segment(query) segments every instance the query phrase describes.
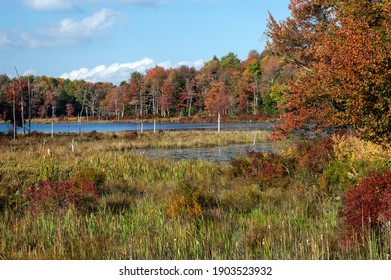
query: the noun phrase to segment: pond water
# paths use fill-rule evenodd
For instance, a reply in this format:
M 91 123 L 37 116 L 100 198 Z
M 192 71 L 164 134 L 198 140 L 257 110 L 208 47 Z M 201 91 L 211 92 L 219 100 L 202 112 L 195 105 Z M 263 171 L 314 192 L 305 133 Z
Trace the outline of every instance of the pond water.
M 153 158 L 158 158 L 165 157 L 176 161 L 193 159 L 214 162 L 228 163 L 231 159 L 246 155 L 250 151 L 273 152 L 279 152 L 290 143 L 285 142 L 271 142 L 261 143 L 237 144 L 225 146 L 196 148 L 170 149 L 156 149 L 152 148 L 135 150 L 135 152 L 146 157 Z M 93 131 L 102 132 L 137 131 L 141 130 L 150 131 L 154 129 L 154 123 L 137 123 L 133 122 L 117 123 L 83 123 L 81 126 L 77 123 L 66 123 L 54 124 L 54 133 L 68 133 L 89 132 Z M 217 130 L 217 123 L 213 124 L 198 123 L 194 124 L 182 123 L 156 123 L 155 130 Z M 245 131 L 260 130 L 271 130 L 274 123 L 223 123 L 220 130 L 241 130 Z M 31 124 L 31 131 L 35 131 L 43 133 L 51 133 L 52 129 L 52 124 Z M 0 132 L 7 132 L 12 130 L 12 125 L 0 122 Z M 21 133 L 23 129 L 19 128 L 17 132 Z
M 271 142 L 251 144 L 235 144 L 224 146 L 197 148 L 171 149 L 141 149 L 135 150 L 135 153 L 142 155 L 149 158 L 158 158 L 165 157 L 175 161 L 194 159 L 195 160 L 201 160 L 213 162 L 228 163 L 231 159 L 246 155 L 250 151 L 279 153 L 284 148 L 293 143 L 285 142 Z
M 82 123 L 81 125 L 77 123 L 64 123 L 54 124 L 53 129 L 54 133 L 68 133 L 89 132 L 93 131 L 102 132 L 134 131 L 141 130 L 147 131 L 154 129 L 154 123 L 137 123 L 133 122 L 115 123 L 102 123 L 92 122 L 90 123 Z M 217 130 L 217 124 L 193 123 L 156 123 L 155 130 Z M 271 130 L 273 123 L 223 123 L 221 126 L 221 130 Z M 31 124 L 31 131 L 46 133 L 51 133 L 52 129 L 52 124 Z M 0 132 L 7 132 L 12 131 L 12 126 L 7 123 L 0 123 Z M 19 134 L 23 131 L 20 127 L 18 129 Z

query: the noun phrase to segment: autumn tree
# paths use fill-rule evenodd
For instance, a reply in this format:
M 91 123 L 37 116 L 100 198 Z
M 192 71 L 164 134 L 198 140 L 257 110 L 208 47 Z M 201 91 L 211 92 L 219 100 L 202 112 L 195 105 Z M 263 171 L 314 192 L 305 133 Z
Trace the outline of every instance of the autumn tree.
M 127 90 L 127 86 L 124 84 L 121 85 L 116 87 L 114 87 L 109 91 L 104 100 L 101 101 L 101 106 L 103 106 L 107 112 L 109 112 L 111 116 L 113 116 L 117 119 L 123 118 L 124 117 L 125 107 L 125 103 Z
M 222 57 L 221 56 L 220 62 L 221 68 L 224 69 L 229 69 L 227 68 L 233 69 L 240 70 L 241 66 L 240 61 L 236 54 L 232 53 L 234 52 L 229 52 L 228 54 Z
M 196 85 L 199 93 L 198 106 L 199 108 L 203 110 L 204 108 L 205 100 L 211 87 L 212 83 L 216 83 L 218 80 L 218 74 L 221 67 L 221 65 L 219 59 L 215 56 L 212 60 L 205 62 L 203 67 L 199 70 L 196 76 Z
M 160 66 L 155 66 L 155 67 L 147 70 L 145 76 L 143 80 L 143 86 L 142 90 L 146 95 L 147 100 L 146 105 L 146 112 L 155 115 L 159 114 L 159 103 L 162 92 L 162 88 L 164 81 L 167 77 L 167 70 Z
M 143 82 L 143 74 L 137 71 L 136 71 L 131 74 L 131 76 L 129 80 L 129 85 L 128 94 L 126 98 L 126 101 L 128 105 L 133 111 L 136 116 L 141 115 L 142 115 L 144 102 L 142 92 L 141 90 Z
M 284 92 L 288 90 L 288 80 L 294 80 L 297 75 L 298 70 L 296 65 L 280 56 L 273 53 L 266 49 L 261 55 L 260 62 L 261 60 L 262 74 L 260 85 L 260 90 L 262 97 L 262 111 L 270 116 L 278 116 L 280 113 L 277 106 L 278 102 L 283 102 L 284 98 L 283 96 Z
M 354 128 L 363 138 L 382 143 L 389 143 L 391 138 L 391 55 L 390 51 L 391 47 L 391 5 L 390 1 L 374 1 L 370 0 L 352 1 L 319 1 L 313 0 L 303 1 L 292 0 L 290 6 L 293 15 L 279 24 L 271 17 L 269 24 L 270 48 L 294 62 L 303 69 L 296 80 L 290 82 L 289 90 L 285 92 L 284 98 L 286 102 L 281 103 L 281 109 L 285 111 L 281 118 L 282 124 L 279 128 L 280 133 L 285 134 L 296 128 L 304 127 L 309 123 L 314 124 L 317 129 L 333 127 L 347 127 Z
M 250 51 L 247 59 L 242 64 L 244 70 L 241 75 L 242 75 L 241 82 L 239 98 L 239 108 L 242 112 L 245 107 L 248 112 L 251 106 L 253 114 L 259 114 L 259 97 L 260 89 L 262 74 L 262 67 L 260 59 L 260 55 L 255 51 Z M 249 106 L 250 101 L 252 104 Z
M 7 93 L 10 86 L 11 82 L 10 78 L 5 74 L 1 74 L 3 75 L 0 75 L 0 115 L 1 119 L 5 120 L 6 119 L 6 115 L 10 113 L 10 105 L 8 100 L 7 99 Z
M 177 112 L 181 115 L 185 114 L 189 116 L 191 115 L 197 100 L 198 96 L 196 81 L 197 72 L 195 68 L 183 65 L 178 68 L 174 70 L 174 80 L 173 80 L 175 88 L 176 94 L 176 101 L 177 103 L 176 108 Z
M 55 117 L 57 105 L 58 105 L 58 94 L 56 90 L 54 89 L 52 90 L 47 90 L 45 93 L 45 100 L 44 104 L 46 109 L 46 116 L 48 116 L 48 111 L 49 109 L 49 114 L 51 117 Z
M 3 114 L 5 122 L 6 120 L 13 124 L 14 138 L 16 137 L 16 127 L 22 127 L 25 134 L 26 130 L 25 121 L 28 117 L 28 110 L 26 110 L 26 106 L 28 98 L 28 84 L 27 79 L 23 77 L 18 77 L 20 78 L 15 78 L 11 81 L 8 82 L 8 86 L 2 89 L 6 90 L 5 95 L 5 105 Z M 7 79 L 3 79 L 4 82 Z
M 291 0 L 289 6 L 292 15 L 284 21 L 278 23 L 270 13 L 266 34 L 270 39 L 267 45 L 269 49 L 273 50 L 276 54 L 293 63 L 298 67 L 304 68 L 310 71 L 311 63 L 316 60 L 315 53 L 320 39 L 319 34 L 326 31 L 333 17 L 332 9 L 333 1 L 327 0 Z
M 205 105 L 206 111 L 210 114 L 217 114 L 219 113 L 223 115 L 228 113 L 229 108 L 230 110 L 231 104 L 224 83 L 220 82 L 215 82 L 211 84 L 211 87 L 207 94 L 205 101 Z
M 169 74 L 169 78 L 166 79 L 163 84 L 162 89 L 162 93 L 160 103 L 160 108 L 161 114 L 163 117 L 168 116 L 170 116 L 170 110 L 172 107 L 173 99 L 175 92 L 175 90 L 173 82 Z

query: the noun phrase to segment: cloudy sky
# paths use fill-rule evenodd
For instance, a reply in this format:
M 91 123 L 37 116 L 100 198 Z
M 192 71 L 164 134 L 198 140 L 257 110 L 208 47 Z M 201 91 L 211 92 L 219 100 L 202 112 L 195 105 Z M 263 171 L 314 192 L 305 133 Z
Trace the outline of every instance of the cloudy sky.
M 277 19 L 283 19 L 289 15 L 288 6 L 290 0 L 0 0 L 0 72 L 15 77 L 15 66 L 20 74 L 29 74 L 95 81 L 108 81 L 116 84 L 129 78 L 131 72 L 144 70 L 157 65 L 176 67 L 183 64 L 201 67 L 204 61 L 210 60 L 214 55 L 220 57 L 232 51 L 244 60 L 251 49 L 262 51 L 266 41 L 263 35 L 266 25 L 269 10 Z

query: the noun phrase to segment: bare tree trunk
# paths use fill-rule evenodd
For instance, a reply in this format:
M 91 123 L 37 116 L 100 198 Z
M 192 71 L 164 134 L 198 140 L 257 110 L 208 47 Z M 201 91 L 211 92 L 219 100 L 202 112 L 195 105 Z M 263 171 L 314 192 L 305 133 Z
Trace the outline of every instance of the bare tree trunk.
M 218 132 L 222 131 L 221 130 L 221 116 L 219 111 L 218 116 Z
M 190 94 L 189 99 L 188 113 L 188 117 L 192 116 L 191 115 L 192 103 L 193 96 L 193 93 L 188 93 Z
M 142 94 L 140 90 L 139 96 L 140 96 L 139 100 L 140 104 L 140 118 L 143 114 L 143 105 Z
M 15 83 L 13 86 L 13 139 L 15 140 L 17 136 L 16 125 L 16 98 L 15 87 Z
M 25 128 L 24 111 L 24 104 L 23 97 L 22 86 L 21 82 L 22 82 L 18 72 L 16 68 L 17 67 L 14 67 L 19 81 L 19 93 L 20 97 L 21 113 L 21 118 L 23 130 L 24 136 L 26 133 Z
M 156 115 L 157 95 L 157 90 L 155 90 L 152 95 L 152 114 L 155 115 Z
M 28 133 L 30 136 L 31 130 L 31 117 L 32 103 L 31 105 L 32 101 L 32 94 L 31 89 L 30 78 L 28 78 Z
M 79 119 L 81 119 L 85 104 L 87 91 L 85 90 L 84 96 L 83 99 L 82 107 L 79 115 Z M 80 122 L 82 121 L 80 120 L 79 120 Z
M 118 105 L 118 101 L 119 100 L 115 99 L 115 117 L 118 121 L 119 120 Z
M 259 82 L 255 81 L 254 94 L 254 100 L 253 113 L 255 116 L 258 112 L 258 83 Z
M 21 107 L 21 116 L 23 131 L 24 136 L 26 133 L 25 123 L 24 114 L 24 104 L 21 91 L 20 90 L 21 103 L 20 101 L 21 105 L 20 103 Z

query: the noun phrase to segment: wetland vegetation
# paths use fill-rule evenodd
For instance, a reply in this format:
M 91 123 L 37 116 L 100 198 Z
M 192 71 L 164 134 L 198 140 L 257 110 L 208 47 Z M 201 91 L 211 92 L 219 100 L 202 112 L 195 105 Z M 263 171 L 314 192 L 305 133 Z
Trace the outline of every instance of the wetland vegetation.
M 290 0 L 291 16 L 279 22 L 270 14 L 265 35 L 268 41 L 262 53 L 252 50 L 243 62 L 232 52 L 220 58 L 215 56 L 199 69 L 183 65 L 169 70 L 158 65 L 143 72 L 133 72 L 128 79 L 119 85 L 31 75 L 15 78 L 0 74 L 0 118 L 12 126 L 13 139 L 8 135 L 0 135 L 0 259 L 325 259 L 390 259 L 391 253 L 391 54 L 391 1 L 308 1 Z M 59 123 L 73 119 L 84 123 L 92 120 L 117 122 L 146 119 L 153 121 L 158 117 L 166 121 L 208 123 L 225 119 L 267 121 L 278 117 L 278 123 L 273 132 L 231 131 L 218 133 L 207 131 L 132 132 L 112 133 L 85 132 L 51 135 L 33 133 L 31 119 L 38 118 L 45 122 L 60 118 Z M 139 153 L 142 149 L 182 149 L 260 143 L 283 138 L 298 131 L 309 131 L 314 138 L 282 144 L 278 152 L 253 150 L 235 157 L 224 163 L 197 159 L 172 160 L 166 156 L 151 158 Z M 22 127 L 26 135 L 18 137 L 18 127 Z
M 92 132 L 81 135 L 33 135 L 11 140 L 9 136 L 1 136 L 0 181 L 0 259 L 390 259 L 391 239 L 388 223 L 379 222 L 356 224 L 344 214 L 356 211 L 354 194 L 346 195 L 361 185 L 370 186 L 369 178 L 376 176 L 378 182 L 384 181 L 385 194 L 389 188 L 390 149 L 363 141 L 350 134 L 339 134 L 324 138 L 318 138 L 288 145 L 278 153 L 251 152 L 231 160 L 228 164 L 198 160 L 173 161 L 165 157 L 152 159 L 135 153 L 138 148 L 175 148 L 215 146 L 254 142 L 254 132 L 171 131 L 162 133 L 145 132 L 101 133 Z M 267 142 L 268 132 L 258 132 L 258 142 Z M 381 204 L 377 213 L 379 218 L 389 214 L 384 208 Z M 373 217 L 364 215 L 365 220 Z

